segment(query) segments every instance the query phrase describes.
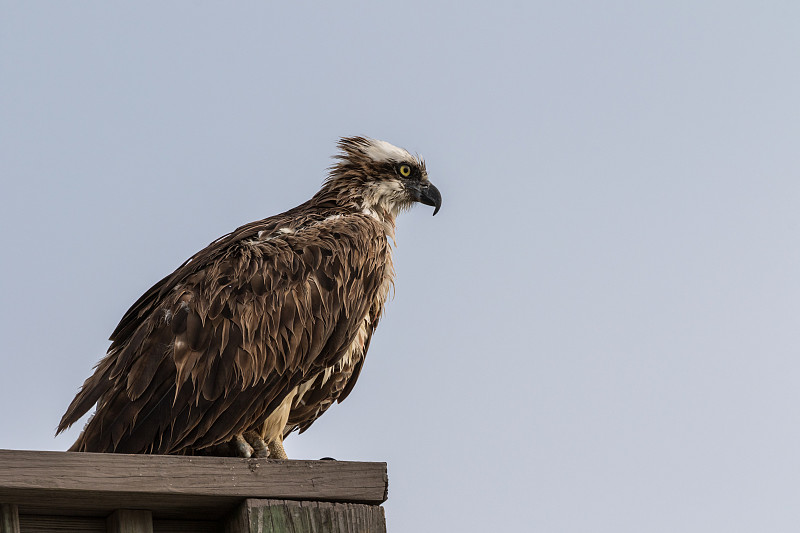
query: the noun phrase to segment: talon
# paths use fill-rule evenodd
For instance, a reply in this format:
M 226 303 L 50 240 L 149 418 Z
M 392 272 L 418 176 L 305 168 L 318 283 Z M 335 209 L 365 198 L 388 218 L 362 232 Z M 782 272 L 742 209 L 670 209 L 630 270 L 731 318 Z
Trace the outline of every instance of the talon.
M 253 457 L 260 458 L 264 458 L 268 457 L 269 453 L 267 445 L 263 439 L 256 433 L 252 431 L 249 431 L 244 434 L 244 437 L 247 441 L 253 448 Z
M 241 434 L 237 434 L 234 438 L 234 445 L 239 456 L 245 458 L 250 458 L 253 454 L 254 450 L 252 446 L 251 447 Z

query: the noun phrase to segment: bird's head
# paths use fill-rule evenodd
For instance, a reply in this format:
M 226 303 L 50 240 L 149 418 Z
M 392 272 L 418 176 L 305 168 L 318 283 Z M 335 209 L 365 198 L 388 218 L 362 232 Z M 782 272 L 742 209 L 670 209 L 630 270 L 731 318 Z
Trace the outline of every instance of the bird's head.
M 335 157 L 338 161 L 332 166 L 326 187 L 336 191 L 340 199 L 349 202 L 356 200 L 358 209 L 383 216 L 389 215 L 393 218 L 398 212 L 411 207 L 416 201 L 434 207 L 434 216 L 441 206 L 441 195 L 437 188 L 429 181 L 424 161 L 403 149 L 392 145 L 388 142 L 360 137 L 342 138 L 338 144 L 341 153 Z

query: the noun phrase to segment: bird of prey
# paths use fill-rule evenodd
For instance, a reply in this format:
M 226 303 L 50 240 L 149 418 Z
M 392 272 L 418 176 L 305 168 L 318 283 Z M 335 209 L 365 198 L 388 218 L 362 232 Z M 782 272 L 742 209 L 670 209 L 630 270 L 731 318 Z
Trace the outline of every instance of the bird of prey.
M 320 190 L 307 202 L 276 216 L 249 223 L 212 242 L 147 291 L 127 311 L 110 337 L 111 345 L 67 409 L 57 429 L 58 434 L 72 425 L 96 403 L 96 410 L 70 451 L 167 454 L 205 454 L 286 458 L 282 440 L 293 430 L 304 431 L 333 404 L 345 400 L 356 382 L 393 281 L 392 250 L 396 215 L 418 202 L 440 209 L 442 196 L 428 178 L 424 161 L 386 142 L 362 137 L 340 139 L 340 152 Z

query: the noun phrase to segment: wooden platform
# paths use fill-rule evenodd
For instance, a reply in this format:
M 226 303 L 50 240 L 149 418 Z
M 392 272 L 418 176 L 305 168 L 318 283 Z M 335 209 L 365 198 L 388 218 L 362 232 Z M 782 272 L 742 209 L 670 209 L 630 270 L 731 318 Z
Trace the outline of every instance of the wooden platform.
M 229 533 L 257 531 L 328 532 L 385 532 L 382 503 L 387 499 L 387 464 L 337 461 L 284 461 L 260 459 L 76 453 L 0 450 L 0 533 L 74 531 L 121 532 L 222 531 Z

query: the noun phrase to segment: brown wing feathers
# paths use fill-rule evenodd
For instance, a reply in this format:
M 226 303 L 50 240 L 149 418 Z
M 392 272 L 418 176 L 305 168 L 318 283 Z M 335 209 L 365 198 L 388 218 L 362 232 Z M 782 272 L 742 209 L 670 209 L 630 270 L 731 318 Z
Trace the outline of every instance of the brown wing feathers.
M 318 214 L 303 220 L 291 213 L 250 224 L 212 243 L 143 295 L 125 315 L 112 336 L 112 347 L 69 407 L 59 427 L 60 432 L 74 422 L 96 402 L 99 408 L 72 449 L 82 451 L 112 451 L 132 453 L 180 453 L 225 442 L 236 434 L 261 423 L 294 387 L 318 374 L 341 358 L 344 350 L 353 342 L 384 278 L 388 246 L 375 222 L 363 215 L 351 215 L 326 221 Z M 347 378 L 338 375 L 326 392 L 345 390 Z M 321 412 L 301 419 L 305 429 Z M 289 227 L 283 234 L 275 229 Z

